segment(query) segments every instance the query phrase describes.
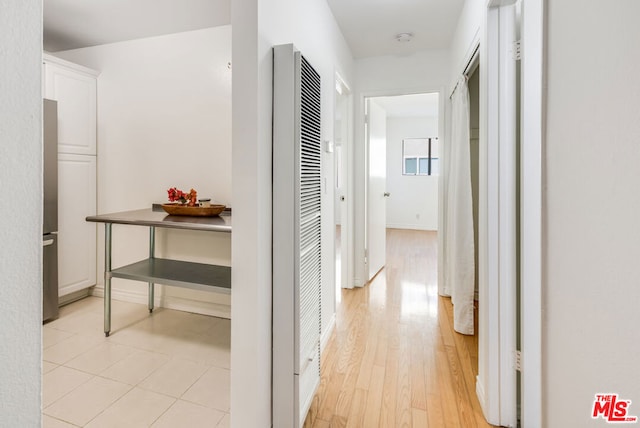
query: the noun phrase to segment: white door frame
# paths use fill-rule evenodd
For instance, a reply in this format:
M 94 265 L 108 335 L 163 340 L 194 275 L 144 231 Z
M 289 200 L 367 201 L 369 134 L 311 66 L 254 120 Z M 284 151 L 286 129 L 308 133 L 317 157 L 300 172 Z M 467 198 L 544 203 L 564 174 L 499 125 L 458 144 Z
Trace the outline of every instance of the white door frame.
M 518 202 L 517 177 L 517 163 L 516 148 L 518 143 L 516 132 L 517 97 L 516 78 L 516 61 L 514 57 L 514 44 L 517 38 L 516 27 L 516 13 L 514 5 L 504 5 L 498 8 L 499 18 L 500 59 L 499 100 L 499 174 L 500 178 L 499 193 L 500 202 L 499 213 L 500 252 L 499 256 L 500 312 L 500 384 L 501 391 L 500 410 L 500 423 L 504 426 L 517 426 L 517 381 L 515 360 L 517 328 L 516 294 L 517 290 L 517 206 Z
M 515 128 L 516 120 L 515 63 L 510 51 L 515 39 L 515 17 L 514 6 L 502 1 L 488 1 L 481 34 L 469 49 L 469 59 L 479 43 L 481 80 L 480 87 L 480 152 L 479 167 L 480 181 L 478 259 L 479 307 L 479 356 L 476 392 L 487 421 L 494 425 L 517 426 L 517 389 L 515 365 L 516 337 L 516 244 L 516 214 L 517 194 L 516 183 Z
M 478 48 L 480 59 L 480 121 L 479 150 L 479 189 L 478 240 L 477 244 L 478 260 L 479 313 L 478 318 L 478 374 L 476 382 L 476 392 L 485 417 L 492 425 L 500 425 L 501 390 L 500 386 L 501 363 L 500 359 L 501 325 L 500 284 L 500 223 L 499 219 L 500 207 L 499 191 L 500 187 L 498 138 L 499 134 L 499 123 L 497 119 L 499 115 L 499 38 L 497 32 L 488 31 L 492 23 L 492 8 L 487 8 L 483 27 L 484 31 L 477 35 L 468 51 L 468 59 L 465 64 L 471 61 L 473 52 Z M 461 74 L 467 70 L 460 70 Z
M 360 164 L 355 164 L 357 157 L 354 156 L 354 163 L 350 164 L 356 174 L 357 179 L 360 183 L 360 190 L 355 202 L 355 211 L 354 218 L 367 218 L 366 214 L 367 206 L 366 199 L 368 175 L 368 144 L 365 131 L 365 109 L 366 99 L 378 97 L 407 95 L 427 93 L 439 93 L 438 110 L 438 127 L 439 138 L 444 139 L 448 138 L 445 127 L 445 120 L 447 113 L 445 102 L 445 86 L 421 86 L 395 90 L 369 91 L 360 93 L 356 110 L 356 125 L 355 138 L 356 144 L 362 144 Z M 365 243 L 368 226 L 365 222 L 359 223 L 353 222 L 355 239 L 354 244 L 354 283 L 356 287 L 361 287 L 367 284 L 368 272 L 365 262 Z M 438 215 L 441 216 L 441 201 L 439 197 Z M 440 257 L 438 257 L 438 269 L 441 273 Z M 440 229 L 440 219 L 438 224 Z
M 486 346 L 486 360 L 481 363 L 487 370 L 486 385 L 489 393 L 486 397 L 489 422 L 498 425 L 515 427 L 517 423 L 517 380 L 515 363 L 516 341 L 516 320 L 517 248 L 516 209 L 518 202 L 516 183 L 517 178 L 516 137 L 516 71 L 513 47 L 516 37 L 516 22 L 515 5 L 502 2 L 495 7 L 487 8 L 485 37 L 486 43 L 486 88 L 485 145 L 487 152 L 486 168 L 487 180 L 487 291 L 484 301 L 479 304 L 490 308 L 482 317 L 487 322 L 489 342 Z
M 346 129 L 345 141 L 343 142 L 341 150 L 342 162 L 343 191 L 345 199 L 341 207 L 341 288 L 354 288 L 354 174 L 353 161 L 354 157 L 353 130 L 353 92 L 348 84 L 337 71 L 334 76 L 335 82 L 335 88 L 339 86 L 347 93 L 346 117 L 344 118 L 347 122 Z M 334 125 L 337 105 L 337 96 L 334 100 Z M 334 127 L 334 142 L 338 131 Z M 335 261 L 335 244 L 334 242 L 333 256 Z M 336 309 L 339 296 L 336 295 Z M 332 211 L 335 216 L 335 206 Z M 337 203 L 334 195 L 333 202 Z M 333 273 L 335 278 L 336 272 Z M 335 217 L 333 223 L 335 225 Z M 336 172 L 334 169 L 334 176 Z
M 518 0 L 488 0 L 481 46 L 481 123 L 484 128 L 480 135 L 481 154 L 484 146 L 485 156 L 480 158 L 481 188 L 485 188 L 485 197 L 480 200 L 480 225 L 486 229 L 480 232 L 480 241 L 486 242 L 480 249 L 480 306 L 488 310 L 480 310 L 478 396 L 486 418 L 491 424 L 504 425 L 513 421 L 517 393 L 514 378 L 515 325 L 516 321 L 513 265 L 515 254 L 514 204 L 518 202 L 514 188 L 515 166 L 508 144 L 501 143 L 513 133 L 508 122 L 499 119 L 512 110 L 513 95 L 508 92 L 512 72 L 505 69 L 507 59 L 504 49 L 512 42 L 513 30 L 509 21 L 513 22 L 509 8 Z M 542 185 L 542 103 L 544 15 L 543 0 L 522 0 L 522 115 L 521 186 L 520 190 L 521 210 L 521 385 L 521 423 L 523 428 L 542 426 L 541 383 L 541 325 Z
M 521 341 L 522 361 L 521 384 L 521 427 L 526 428 L 535 428 L 543 425 L 542 414 L 542 179 L 543 116 L 544 108 L 543 100 L 545 19 L 544 0 L 523 0 L 522 5 L 522 102 L 521 199 Z

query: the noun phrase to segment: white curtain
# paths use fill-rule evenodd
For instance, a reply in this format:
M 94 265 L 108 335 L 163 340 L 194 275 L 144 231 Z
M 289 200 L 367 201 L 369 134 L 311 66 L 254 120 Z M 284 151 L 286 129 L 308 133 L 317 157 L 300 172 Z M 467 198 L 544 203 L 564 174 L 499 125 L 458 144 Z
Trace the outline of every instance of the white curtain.
M 443 193 L 444 213 L 444 258 L 443 262 L 444 272 L 444 283 L 440 291 L 442 295 L 451 296 L 454 307 L 454 328 L 457 332 L 470 335 L 474 333 L 473 303 L 474 295 L 474 244 L 472 198 L 470 163 L 470 109 L 468 88 L 466 78 L 462 77 L 459 81 L 451 99 L 452 103 L 451 138 L 444 152 L 444 189 Z

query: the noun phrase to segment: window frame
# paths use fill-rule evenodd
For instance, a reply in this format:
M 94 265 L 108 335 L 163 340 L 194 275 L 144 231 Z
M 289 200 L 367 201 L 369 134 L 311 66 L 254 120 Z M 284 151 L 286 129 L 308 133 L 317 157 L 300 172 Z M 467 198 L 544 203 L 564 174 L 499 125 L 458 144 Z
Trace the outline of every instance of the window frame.
M 418 138 L 415 137 L 411 138 L 404 138 L 402 142 L 402 176 L 438 176 L 439 173 L 433 173 L 433 160 L 439 161 L 440 157 L 432 157 L 432 142 L 439 142 L 439 137 L 424 137 Z M 405 155 L 405 145 L 407 140 L 426 140 L 427 146 L 427 156 L 411 155 Z M 415 167 L 416 173 L 406 173 L 406 161 L 409 159 L 415 159 L 416 162 Z M 420 169 L 421 161 L 427 159 L 427 173 L 422 173 Z

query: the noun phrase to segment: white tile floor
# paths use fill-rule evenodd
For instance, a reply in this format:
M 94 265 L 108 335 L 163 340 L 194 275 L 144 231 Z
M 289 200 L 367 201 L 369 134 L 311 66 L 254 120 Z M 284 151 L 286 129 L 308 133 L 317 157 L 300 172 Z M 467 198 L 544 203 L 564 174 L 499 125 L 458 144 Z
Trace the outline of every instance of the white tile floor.
M 82 427 L 168 427 L 229 427 L 229 414 L 230 320 L 159 308 L 150 316 L 145 305 L 113 301 L 111 335 L 106 339 L 103 332 L 103 302 L 101 298 L 89 297 L 61 308 L 59 319 L 43 325 L 43 428 Z

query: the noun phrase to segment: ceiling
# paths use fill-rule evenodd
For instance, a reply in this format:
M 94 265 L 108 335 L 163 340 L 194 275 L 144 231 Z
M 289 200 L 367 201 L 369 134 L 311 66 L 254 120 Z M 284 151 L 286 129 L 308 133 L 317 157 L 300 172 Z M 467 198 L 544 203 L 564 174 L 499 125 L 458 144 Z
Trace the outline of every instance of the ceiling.
M 439 93 L 427 93 L 425 94 L 416 94 L 393 96 L 374 97 L 375 102 L 385 110 L 388 117 L 438 117 Z
M 222 25 L 230 24 L 230 0 L 44 0 L 44 49 L 51 52 L 193 30 Z M 449 48 L 463 4 L 465 0 L 326 0 L 332 11 L 355 58 L 388 55 L 407 55 L 424 50 Z M 395 35 L 404 32 L 414 33 L 411 42 L 400 43 L 395 40 Z
M 44 0 L 44 50 L 51 52 L 174 33 L 230 24 L 230 0 L 110 0 L 106 1 L 96 0 Z
M 386 55 L 408 55 L 421 51 L 433 49 L 449 49 L 459 17 L 465 0 L 326 0 L 330 7 L 355 58 L 361 58 Z M 405 32 L 413 33 L 414 37 L 410 42 L 401 43 L 395 40 L 396 35 Z

